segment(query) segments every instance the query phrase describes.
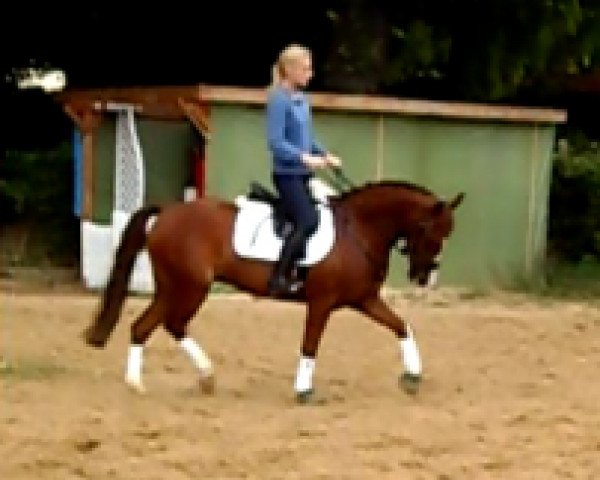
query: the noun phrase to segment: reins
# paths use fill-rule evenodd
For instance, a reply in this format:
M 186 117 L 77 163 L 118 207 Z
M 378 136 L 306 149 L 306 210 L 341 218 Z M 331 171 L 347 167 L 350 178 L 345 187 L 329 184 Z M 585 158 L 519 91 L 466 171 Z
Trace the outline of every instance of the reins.
M 345 174 L 341 167 L 331 167 L 331 171 L 333 172 L 333 177 L 327 175 L 327 180 L 338 190 L 343 194 L 346 188 L 353 189 L 357 188 L 356 184 Z M 399 254 L 405 256 L 408 252 L 406 246 L 400 247 L 397 242 L 391 247 Z
M 356 184 L 348 178 L 344 172 L 343 171 L 341 167 L 333 167 L 332 170 L 334 174 L 334 175 L 341 183 L 347 185 L 345 186 L 352 189 L 356 188 Z
M 353 189 L 357 188 L 356 184 L 345 174 L 341 167 L 331 167 L 331 171 L 333 172 L 333 176 L 327 174 L 326 179 L 341 193 L 345 193 L 349 189 Z M 351 231 L 351 236 L 358 247 L 373 266 L 379 270 L 379 275 L 382 277 L 383 273 L 380 268 L 376 266 L 376 261 L 369 250 L 362 245 L 359 238 Z M 399 254 L 403 256 L 407 255 L 408 251 L 406 246 L 400 247 L 397 242 L 391 247 Z M 347 226 L 349 223 L 345 218 Z

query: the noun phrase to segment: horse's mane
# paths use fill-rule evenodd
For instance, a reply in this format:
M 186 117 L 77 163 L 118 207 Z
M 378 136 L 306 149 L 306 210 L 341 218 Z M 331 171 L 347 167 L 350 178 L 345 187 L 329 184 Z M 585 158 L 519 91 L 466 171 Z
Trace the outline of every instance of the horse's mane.
M 384 181 L 368 182 L 362 185 L 354 187 L 348 190 L 343 192 L 335 198 L 341 201 L 346 200 L 364 192 L 383 187 L 394 188 L 402 188 L 429 196 L 434 196 L 433 192 L 426 188 L 420 185 L 405 181 L 385 180 Z

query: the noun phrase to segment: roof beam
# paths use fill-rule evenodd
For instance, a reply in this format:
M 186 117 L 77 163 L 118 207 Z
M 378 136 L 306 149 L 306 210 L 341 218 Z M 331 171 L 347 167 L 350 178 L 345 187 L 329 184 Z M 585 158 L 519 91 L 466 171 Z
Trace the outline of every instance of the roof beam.
M 199 132 L 203 135 L 206 140 L 210 140 L 211 136 L 211 132 L 208 115 L 208 108 L 197 101 L 183 98 L 178 98 L 178 104 L 188 119 L 192 122 Z

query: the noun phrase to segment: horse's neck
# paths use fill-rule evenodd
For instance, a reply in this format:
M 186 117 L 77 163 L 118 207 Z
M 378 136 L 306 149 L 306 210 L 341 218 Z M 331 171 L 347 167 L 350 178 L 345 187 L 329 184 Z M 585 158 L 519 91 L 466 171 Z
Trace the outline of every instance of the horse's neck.
M 357 221 L 361 226 L 363 231 L 375 248 L 384 251 L 389 250 L 396 239 L 406 235 L 410 229 L 423 215 L 426 208 L 434 203 L 433 198 L 419 192 L 398 189 L 388 190 L 383 189 L 379 192 L 371 192 L 371 195 L 363 194 L 358 194 L 351 204 L 351 208 Z

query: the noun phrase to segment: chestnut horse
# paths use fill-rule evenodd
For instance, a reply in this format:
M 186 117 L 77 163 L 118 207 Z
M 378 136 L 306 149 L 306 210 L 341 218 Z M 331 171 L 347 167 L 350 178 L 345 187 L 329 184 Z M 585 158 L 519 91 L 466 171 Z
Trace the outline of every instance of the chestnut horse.
M 336 234 L 335 245 L 324 259 L 308 269 L 303 287 L 295 296 L 282 300 L 306 303 L 307 314 L 294 387 L 298 401 L 308 401 L 313 391 L 312 380 L 319 343 L 331 313 L 341 307 L 351 307 L 391 330 L 398 339 L 404 370 L 400 380 L 407 391 L 416 392 L 421 374 L 421 361 L 411 328 L 385 304 L 380 295 L 380 289 L 387 276 L 391 250 L 399 240 L 404 240 L 409 264 L 408 278 L 424 287 L 437 272 L 438 260 L 445 241 L 453 230 L 453 210 L 463 201 L 463 192 L 450 201 L 443 201 L 425 188 L 408 183 L 387 181 L 367 184 L 330 198 L 328 202 L 333 211 Z M 232 247 L 232 236 L 237 209 L 234 203 L 206 196 L 196 201 L 159 207 L 145 207 L 134 213 L 124 231 L 98 315 L 85 332 L 86 343 L 98 348 L 103 348 L 118 320 L 128 289 L 128 284 L 137 254 L 146 247 L 150 257 L 155 284 L 154 296 L 148 307 L 132 326 L 125 381 L 136 390 L 143 391 L 141 376 L 144 344 L 155 329 L 161 324 L 190 357 L 200 374 L 201 386 L 206 392 L 212 389 L 213 364 L 199 344 L 187 335 L 187 325 L 207 296 L 212 282 L 219 281 L 259 297 L 267 297 L 267 282 L 273 266 L 272 262 L 243 259 L 237 256 Z

